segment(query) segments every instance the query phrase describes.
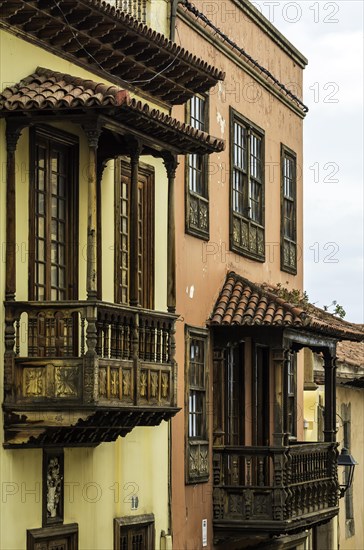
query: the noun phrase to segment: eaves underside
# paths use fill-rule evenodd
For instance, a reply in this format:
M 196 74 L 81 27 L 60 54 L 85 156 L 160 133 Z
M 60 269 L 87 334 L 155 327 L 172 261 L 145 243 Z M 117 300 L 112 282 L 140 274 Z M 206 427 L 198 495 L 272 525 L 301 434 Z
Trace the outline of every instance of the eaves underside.
M 56 2 L 45 0 L 40 2 L 17 0 L 6 2 L 0 0 L 0 24 L 9 31 L 45 49 L 107 78 L 111 82 L 121 84 L 138 93 L 146 94 L 169 105 L 184 103 L 196 93 L 203 93 L 225 77 L 223 73 L 160 34 L 135 20 L 127 14 L 117 11 L 99 0 L 60 0 Z

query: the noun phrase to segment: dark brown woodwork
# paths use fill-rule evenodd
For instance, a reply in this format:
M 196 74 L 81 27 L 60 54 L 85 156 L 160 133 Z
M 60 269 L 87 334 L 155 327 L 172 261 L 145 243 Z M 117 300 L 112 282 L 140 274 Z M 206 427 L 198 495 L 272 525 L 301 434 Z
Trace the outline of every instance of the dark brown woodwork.
M 138 221 L 137 225 L 138 247 L 138 302 L 144 309 L 154 309 L 154 268 L 155 264 L 154 235 L 154 214 L 155 210 L 154 187 L 154 167 L 140 162 L 138 169 Z M 116 303 L 129 304 L 130 257 L 131 237 L 130 194 L 131 196 L 130 163 L 125 157 L 115 160 L 115 247 L 114 262 L 115 266 L 114 275 L 114 294 Z
M 130 165 L 131 169 L 130 178 L 130 281 L 129 302 L 131 306 L 136 306 L 139 304 L 138 265 L 138 203 L 139 159 L 142 148 L 140 143 L 136 142 L 135 143 L 130 155 Z
M 145 25 L 130 25 L 130 15 L 120 13 L 115 17 L 114 8 L 99 1 L 92 4 L 85 0 L 70 4 L 68 0 L 55 4 L 50 0 L 40 3 L 34 3 L 30 10 L 28 2 L 22 0 L 11 2 L 1 2 L 0 17 L 4 25 L 12 32 L 22 32 L 24 38 L 48 50 L 89 69 L 91 63 L 93 71 L 104 77 L 105 69 L 109 74 L 109 78 L 118 83 L 126 82 L 139 88 L 139 93 L 153 93 L 158 100 L 175 104 L 183 103 L 194 94 L 206 91 L 224 78 L 224 74 L 186 51 L 158 33 L 152 33 Z M 83 46 L 92 57 L 86 54 Z
M 114 550 L 154 550 L 155 546 L 155 533 L 154 514 L 143 514 L 145 515 L 129 516 L 118 518 L 114 518 Z
M 89 150 L 88 181 L 88 212 L 87 235 L 87 279 L 86 286 L 88 298 L 91 300 L 96 298 L 98 289 L 97 284 L 97 148 L 101 130 L 96 122 L 91 122 L 84 125 L 84 130 L 88 140 Z
M 259 532 L 274 535 L 294 532 L 317 525 L 335 516 L 338 510 L 337 451 L 337 443 L 315 443 L 297 443 L 288 447 L 246 446 L 215 447 L 213 460 L 214 472 L 213 510 L 214 516 L 214 534 L 220 537 L 231 533 L 240 534 L 254 532 L 259 521 Z
M 46 446 L 93 446 L 127 433 L 136 425 L 157 425 L 161 420 L 171 418 L 177 411 L 175 347 L 174 326 L 176 317 L 170 314 L 88 300 L 69 302 L 7 302 L 5 307 L 6 329 L 6 343 L 4 378 L 5 398 L 5 446 L 41 447 Z M 55 327 L 58 321 L 64 328 L 63 337 L 56 346 Z M 38 327 L 40 317 L 45 328 L 44 334 L 39 335 Z M 26 320 L 20 324 L 21 315 Z
M 273 349 L 273 365 L 274 387 L 274 397 L 273 420 L 274 427 L 273 438 L 273 442 L 275 446 L 282 446 L 287 444 L 288 440 L 287 428 L 286 411 L 285 384 L 285 377 L 286 363 L 288 355 L 288 350 L 282 349 Z
M 252 370 L 252 437 L 253 445 L 269 445 L 270 417 L 269 404 L 270 406 L 269 383 L 269 348 L 261 346 L 253 345 Z
M 175 190 L 174 192 L 176 171 L 178 164 L 177 156 L 166 154 L 164 156 L 164 163 L 167 171 L 168 183 L 168 219 L 167 248 L 167 307 L 169 312 L 174 313 L 176 310 L 176 241 L 175 218 Z
M 7 205 L 6 216 L 6 279 L 5 294 L 6 300 L 15 300 L 16 286 L 16 196 L 16 167 L 15 156 L 17 143 L 21 133 L 22 127 L 7 121 L 6 130 L 7 157 L 6 180 L 6 201 Z
M 40 547 L 43 550 L 51 550 L 55 549 L 60 550 L 78 550 L 78 524 L 67 524 L 65 525 L 60 525 L 49 527 L 27 530 L 27 550 L 38 550 Z
M 57 299 L 77 299 L 78 293 L 78 154 L 78 137 L 50 126 L 40 125 L 30 129 L 30 138 L 29 143 L 30 151 L 29 220 L 29 277 L 28 292 L 30 300 L 50 300 L 52 291 L 51 274 L 51 256 L 50 251 L 52 239 L 51 232 L 51 221 L 53 217 L 52 206 L 52 184 L 51 179 L 52 153 L 62 154 L 65 162 L 64 197 L 65 223 L 63 239 L 57 237 L 57 241 L 64 246 L 64 265 L 65 273 L 64 296 Z M 38 296 L 40 287 L 37 275 L 37 264 L 40 260 L 37 244 L 39 240 L 37 225 L 40 217 L 37 205 L 38 195 L 38 163 L 37 150 L 41 146 L 44 152 L 44 189 L 42 193 L 44 204 L 44 257 L 45 271 L 42 296 Z
M 100 163 L 98 160 L 97 169 L 97 193 L 96 197 L 97 209 L 96 215 L 97 219 L 97 281 L 97 298 L 102 301 L 102 177 L 104 170 L 106 167 L 107 161 Z
M 324 394 L 325 400 L 324 405 L 325 409 L 324 414 L 324 440 L 327 442 L 332 442 L 336 441 L 336 368 L 335 359 L 327 350 L 323 354 L 324 360 L 325 382 L 325 390 Z

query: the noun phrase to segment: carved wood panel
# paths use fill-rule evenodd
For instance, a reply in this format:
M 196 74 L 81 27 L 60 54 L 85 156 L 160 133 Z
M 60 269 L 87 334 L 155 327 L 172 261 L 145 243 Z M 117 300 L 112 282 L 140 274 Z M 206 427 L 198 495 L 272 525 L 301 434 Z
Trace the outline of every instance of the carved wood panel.
M 23 361 L 16 361 L 16 373 L 18 397 L 21 399 L 44 399 L 48 398 L 71 399 L 80 399 L 82 394 L 81 380 L 82 372 L 82 364 L 78 364 L 67 360 L 49 362 L 45 361 L 34 361 L 30 363 Z

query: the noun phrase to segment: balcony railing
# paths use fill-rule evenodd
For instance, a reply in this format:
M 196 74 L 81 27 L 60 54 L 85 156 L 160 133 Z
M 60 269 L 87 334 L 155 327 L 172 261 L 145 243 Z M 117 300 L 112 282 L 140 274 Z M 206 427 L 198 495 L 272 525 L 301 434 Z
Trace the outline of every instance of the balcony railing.
M 167 418 L 176 413 L 175 363 L 174 358 L 175 347 L 174 336 L 175 315 L 95 301 L 64 302 L 8 302 L 5 307 L 6 317 L 5 337 L 4 386 L 5 391 L 4 408 L 11 414 L 16 411 L 64 409 L 75 411 L 95 411 L 107 408 L 117 411 L 143 409 L 143 419 L 135 417 L 135 424 L 147 425 Z M 122 422 L 119 414 L 118 423 Z
M 113 5 L 118 9 L 122 11 L 130 14 L 134 18 L 143 23 L 147 23 L 147 0 L 109 0 L 109 3 Z
M 337 459 L 336 443 L 302 443 L 283 448 L 267 447 L 223 447 L 214 449 L 213 467 L 214 473 L 214 489 L 213 500 L 215 529 L 221 534 L 225 529 L 247 532 L 257 528 L 257 521 L 262 532 L 274 534 L 292 532 L 303 526 L 313 526 L 336 515 L 338 502 Z

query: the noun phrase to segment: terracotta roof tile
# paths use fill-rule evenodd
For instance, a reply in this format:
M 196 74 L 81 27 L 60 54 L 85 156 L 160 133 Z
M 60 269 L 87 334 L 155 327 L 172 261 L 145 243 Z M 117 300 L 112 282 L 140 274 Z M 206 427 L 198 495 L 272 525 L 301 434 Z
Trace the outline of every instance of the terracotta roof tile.
M 346 341 L 344 342 L 339 342 L 337 346 L 337 358 L 338 364 L 343 363 L 352 366 L 359 367 L 364 369 L 364 342 L 352 342 Z
M 287 302 L 278 295 L 278 288 L 275 293 L 271 286 L 267 291 L 267 285 L 257 285 L 231 271 L 227 276 L 210 318 L 210 325 L 257 325 L 290 327 L 307 330 L 330 336 L 338 339 L 359 341 L 364 340 L 364 333 L 363 326 L 349 323 L 309 304 L 305 309 Z M 340 348 L 347 344 L 339 344 Z
M 151 109 L 149 105 L 131 97 L 127 91 L 116 86 L 109 85 L 38 67 L 35 72 L 24 79 L 14 86 L 8 87 L 0 94 L 0 116 L 10 115 L 15 112 L 26 112 L 35 111 L 85 109 L 92 108 L 109 109 L 114 117 L 118 119 L 130 119 L 133 125 L 142 131 L 147 132 L 145 121 L 151 122 L 155 126 L 149 131 L 153 134 L 157 124 L 162 134 L 167 133 L 167 142 L 172 137 L 179 139 L 187 138 L 190 143 L 195 142 L 196 148 L 201 147 L 207 150 L 195 151 L 200 153 L 219 151 L 223 150 L 225 145 L 224 141 L 183 123 L 156 109 Z M 191 150 L 185 152 L 196 152 Z

